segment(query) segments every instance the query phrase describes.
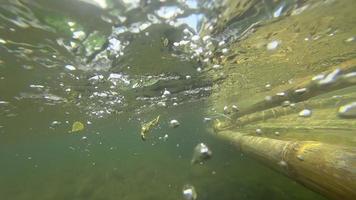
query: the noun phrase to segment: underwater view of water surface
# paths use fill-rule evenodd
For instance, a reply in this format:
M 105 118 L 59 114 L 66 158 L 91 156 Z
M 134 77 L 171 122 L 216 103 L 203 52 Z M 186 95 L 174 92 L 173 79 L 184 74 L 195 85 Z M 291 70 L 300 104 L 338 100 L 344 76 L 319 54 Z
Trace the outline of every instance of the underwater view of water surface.
M 0 0 L 0 199 L 9 200 L 49 199 L 101 200 L 223 200 L 296 199 L 300 200 L 349 199 L 355 198 L 356 112 L 356 15 L 354 11 L 356 4 L 353 0 L 268 0 L 264 1 L 226 0 Z M 284 142 L 294 141 L 283 146 L 281 153 L 273 154 Z M 321 146 L 321 150 L 304 150 Z

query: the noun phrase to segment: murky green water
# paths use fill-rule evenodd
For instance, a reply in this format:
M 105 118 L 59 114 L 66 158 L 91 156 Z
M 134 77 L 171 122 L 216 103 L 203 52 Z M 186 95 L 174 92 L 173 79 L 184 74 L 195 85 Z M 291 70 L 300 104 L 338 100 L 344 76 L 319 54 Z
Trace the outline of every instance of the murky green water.
M 208 131 L 212 124 L 202 119 L 212 117 L 205 112 L 212 107 L 207 98 L 211 94 L 212 84 L 220 79 L 207 76 L 205 67 L 214 57 L 208 53 L 220 47 L 219 40 L 233 41 L 254 22 L 267 20 L 282 7 L 289 12 L 295 5 L 294 1 L 258 3 L 256 13 L 252 12 L 248 17 L 216 37 L 199 39 L 201 47 L 194 43 L 194 36 L 205 26 L 216 23 L 221 1 L 150 1 L 68 0 L 64 1 L 46 0 L 0 0 L 0 199 L 118 199 L 123 200 L 160 199 L 169 200 L 183 199 L 182 188 L 186 183 L 194 186 L 200 200 L 257 199 L 325 199 L 317 194 L 240 153 L 231 145 L 212 136 Z M 194 146 L 201 142 L 207 144 L 213 153 L 212 158 L 203 164 L 191 165 Z M 160 124 L 152 130 L 146 141 L 142 141 L 139 135 L 142 123 L 149 121 L 160 114 Z M 84 130 L 71 133 L 72 125 L 76 120 L 84 124 Z M 182 124 L 176 128 L 171 128 L 168 122 L 175 118 Z
M 201 105 L 197 103 L 191 103 L 171 109 L 162 109 L 155 111 L 160 113 L 163 122 L 148 141 L 142 142 L 138 136 L 139 124 L 136 119 L 128 119 L 124 116 L 110 118 L 105 120 L 93 122 L 82 134 L 72 135 L 68 134 L 66 126 L 52 130 L 11 132 L 18 135 L 17 139 L 2 141 L 1 150 L 1 194 L 8 199 L 182 199 L 181 191 L 184 184 L 194 184 L 200 199 L 262 199 L 267 198 L 290 199 L 315 199 L 320 197 L 290 180 L 236 152 L 235 148 L 210 137 L 205 130 L 206 125 L 202 120 Z M 205 142 L 213 151 L 213 158 L 203 165 L 191 165 L 192 152 L 197 142 Z M 177 119 L 183 124 L 179 128 L 171 129 L 165 121 L 173 117 Z M 170 135 L 167 140 L 158 139 L 166 134 Z M 83 140 L 83 135 L 89 139 Z

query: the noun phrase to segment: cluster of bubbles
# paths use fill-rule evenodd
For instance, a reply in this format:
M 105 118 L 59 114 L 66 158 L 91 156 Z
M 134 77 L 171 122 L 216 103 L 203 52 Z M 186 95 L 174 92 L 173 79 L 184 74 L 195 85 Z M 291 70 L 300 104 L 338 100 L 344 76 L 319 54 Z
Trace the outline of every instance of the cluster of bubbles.
M 221 59 L 229 52 L 228 48 L 226 48 L 226 44 L 224 40 L 219 41 L 215 39 L 208 35 L 202 37 L 199 35 L 194 33 L 187 29 L 184 29 L 183 33 L 185 34 L 182 41 L 178 41 L 173 43 L 175 51 L 183 51 L 187 55 L 188 59 L 195 60 L 199 61 L 206 66 L 210 66 L 215 69 L 220 68 L 219 64 L 215 63 L 214 59 L 219 54 Z M 197 68 L 197 71 L 201 71 L 201 68 Z

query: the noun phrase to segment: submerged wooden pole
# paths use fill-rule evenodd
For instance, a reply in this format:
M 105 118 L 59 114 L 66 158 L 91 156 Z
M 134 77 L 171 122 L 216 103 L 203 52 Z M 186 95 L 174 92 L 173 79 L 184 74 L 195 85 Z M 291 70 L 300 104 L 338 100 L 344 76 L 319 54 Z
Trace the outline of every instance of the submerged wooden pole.
M 265 163 L 271 167 L 285 174 L 294 180 L 317 192 L 318 192 L 331 199 L 344 200 L 352 200 L 356 199 L 356 147 L 346 147 L 333 145 L 312 141 L 286 141 L 248 135 L 233 131 L 222 131 L 217 133 L 218 136 L 231 142 L 239 148 L 244 153 L 252 156 Z

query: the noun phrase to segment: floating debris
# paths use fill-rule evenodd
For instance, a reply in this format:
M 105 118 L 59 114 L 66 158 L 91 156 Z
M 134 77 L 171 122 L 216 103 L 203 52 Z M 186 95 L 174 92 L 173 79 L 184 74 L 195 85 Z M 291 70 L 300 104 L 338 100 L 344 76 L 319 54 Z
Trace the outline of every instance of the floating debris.
M 277 130 L 274 134 L 277 136 L 281 135 L 280 134 Z
M 193 157 L 191 161 L 191 165 L 192 164 L 200 163 L 211 158 L 212 154 L 211 150 L 203 143 L 199 143 L 194 149 Z
M 299 115 L 301 117 L 310 117 L 312 113 L 312 111 L 308 109 L 305 109 L 301 111 L 300 110 Z
M 356 118 L 356 102 L 352 102 L 352 103 L 347 104 L 340 107 L 339 107 L 338 111 L 338 115 L 341 117 L 348 118 Z
M 275 40 L 267 44 L 267 50 L 274 50 L 278 47 L 279 43 L 280 42 Z
M 174 119 L 169 122 L 170 126 L 170 127 L 175 128 L 179 126 L 181 124 L 176 120 Z
M 190 185 L 191 184 L 187 184 L 183 186 L 183 191 L 182 189 L 183 196 L 185 200 L 196 200 L 197 198 L 197 194 L 195 189 L 194 186 Z
M 151 130 L 153 128 L 157 126 L 159 121 L 160 116 L 157 116 L 156 118 L 148 122 L 149 123 L 142 124 L 141 131 L 140 135 L 141 135 L 142 140 L 146 140 L 148 134 Z
M 78 132 L 83 130 L 84 128 L 84 124 L 78 121 L 75 121 L 72 126 L 71 132 L 73 133 L 74 132 Z

